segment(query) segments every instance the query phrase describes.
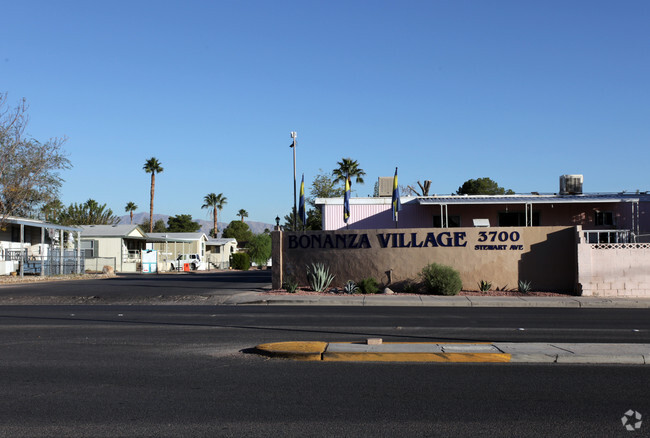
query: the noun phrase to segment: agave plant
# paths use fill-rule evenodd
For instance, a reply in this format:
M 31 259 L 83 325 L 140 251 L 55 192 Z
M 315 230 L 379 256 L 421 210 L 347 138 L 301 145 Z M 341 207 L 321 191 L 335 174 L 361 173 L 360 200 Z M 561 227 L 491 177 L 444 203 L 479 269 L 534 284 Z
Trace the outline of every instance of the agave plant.
M 489 291 L 491 289 L 492 285 L 490 282 L 483 280 L 482 280 L 478 283 L 479 289 L 480 291 L 485 292 Z
M 526 293 L 530 292 L 531 290 L 531 282 L 529 281 L 520 280 L 518 284 L 518 288 L 519 292 Z
M 343 291 L 348 294 L 354 294 L 359 293 L 359 288 L 355 282 L 351 280 L 348 280 L 344 286 Z
M 320 263 L 315 263 L 311 265 L 311 269 L 308 265 L 307 267 L 307 276 L 309 284 L 312 290 L 318 292 L 322 292 L 328 288 L 333 280 L 335 276 L 329 273 L 329 269 L 324 264 Z

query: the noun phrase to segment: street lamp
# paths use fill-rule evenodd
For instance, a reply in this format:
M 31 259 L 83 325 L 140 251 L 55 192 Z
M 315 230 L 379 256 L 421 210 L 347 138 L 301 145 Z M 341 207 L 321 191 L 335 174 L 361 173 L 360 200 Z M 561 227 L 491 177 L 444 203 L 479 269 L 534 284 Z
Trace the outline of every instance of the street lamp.
M 293 150 L 293 164 L 294 192 L 294 196 L 293 219 L 293 230 L 295 231 L 297 227 L 296 220 L 297 216 L 297 212 L 296 187 L 296 144 L 297 132 L 292 131 L 290 134 L 293 140 L 290 146 Z

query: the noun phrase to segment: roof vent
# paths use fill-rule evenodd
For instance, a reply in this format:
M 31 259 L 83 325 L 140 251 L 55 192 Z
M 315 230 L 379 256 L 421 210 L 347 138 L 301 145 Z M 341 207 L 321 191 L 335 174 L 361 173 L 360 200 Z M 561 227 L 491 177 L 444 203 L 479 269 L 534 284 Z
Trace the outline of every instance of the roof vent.
M 560 195 L 568 195 L 583 194 L 583 175 L 576 174 L 578 175 L 562 175 L 560 178 Z

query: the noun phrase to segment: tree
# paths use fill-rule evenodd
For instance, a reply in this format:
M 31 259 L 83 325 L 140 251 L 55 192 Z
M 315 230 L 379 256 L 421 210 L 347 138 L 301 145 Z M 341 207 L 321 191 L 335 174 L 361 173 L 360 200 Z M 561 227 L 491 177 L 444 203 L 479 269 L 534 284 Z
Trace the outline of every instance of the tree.
M 163 233 L 167 232 L 167 225 L 164 219 L 159 219 L 154 222 L 153 227 L 153 232 L 156 233 Z M 149 227 L 150 223 L 150 219 L 149 217 L 145 217 L 140 225 L 143 229 L 147 229 Z
M 25 135 L 28 120 L 26 100 L 21 100 L 18 105 L 12 108 L 7 104 L 7 94 L 0 94 L 0 227 L 4 226 L 7 216 L 31 216 L 45 204 L 57 198 L 63 180 L 59 175 L 58 171 L 70 168 L 71 164 L 64 154 L 62 147 L 66 140 L 65 138 L 53 138 L 43 143 Z
M 259 266 L 266 265 L 272 254 L 271 241 L 270 235 L 264 233 L 255 235 L 250 239 L 248 241 L 247 246 L 248 250 L 247 251 L 252 261 L 256 263 Z
M 459 187 L 456 193 L 459 195 L 505 195 L 515 194 L 511 189 L 506 190 L 498 185 L 497 183 L 489 178 L 486 177 L 482 178 L 466 180 L 461 187 Z
M 163 233 L 167 232 L 167 226 L 164 220 L 163 219 L 160 219 L 156 220 L 153 226 L 153 232 L 156 233 Z M 146 225 L 150 224 L 148 220 L 145 224 Z
M 344 183 L 347 176 L 352 180 L 352 178 L 355 178 L 355 182 L 361 184 L 365 183 L 363 177 L 367 174 L 359 167 L 359 163 L 357 161 L 350 158 L 343 158 L 341 162 L 337 162 L 338 167 L 332 171 L 332 175 L 335 176 L 334 183 L 342 182 Z
M 193 221 L 191 215 L 187 214 L 183 214 L 174 216 L 168 218 L 166 231 L 171 232 L 197 232 L 202 226 L 198 223 Z
M 60 215 L 65 208 L 61 201 L 59 199 L 55 199 L 45 204 L 41 207 L 41 211 L 44 216 L 44 220 L 47 222 L 57 223 Z
M 224 205 L 227 204 L 227 198 L 223 196 L 223 192 L 218 195 L 214 193 L 210 193 L 204 197 L 204 203 L 201 208 L 206 208 L 211 210 L 213 215 L 213 235 L 216 239 L 218 232 L 217 211 L 222 210 Z
M 240 209 L 237 215 L 241 217 L 241 221 L 243 222 L 245 217 L 247 217 L 249 216 L 247 211 L 243 209 Z
M 307 222 L 305 225 L 305 230 L 322 230 L 322 216 L 320 210 L 316 208 L 307 210 Z M 284 223 L 282 227 L 284 231 L 302 231 L 302 226 L 300 218 L 296 222 L 296 229 L 293 228 L 294 218 L 294 214 L 292 210 L 289 214 L 284 216 Z
M 125 211 L 129 213 L 130 213 L 130 224 L 132 224 L 133 220 L 133 212 L 137 210 L 138 206 L 133 202 L 128 202 L 125 207 Z
M 224 230 L 221 237 L 228 238 L 235 238 L 239 244 L 244 245 L 253 238 L 253 234 L 249 227 L 247 223 L 236 220 L 232 220 L 229 224 Z
M 119 217 L 115 216 L 111 209 L 107 208 L 106 204 L 101 205 L 96 201 L 92 199 L 88 199 L 85 203 L 80 204 L 74 203 L 69 205 L 67 209 L 61 211 L 56 221 L 63 225 L 114 225 L 120 222 Z
M 150 200 L 150 211 L 149 232 L 153 232 L 153 222 L 155 183 L 155 177 L 156 173 L 160 173 L 164 170 L 161 164 L 155 157 L 152 157 L 144 163 L 143 169 L 147 173 L 151 173 Z
M 316 175 L 311 185 L 310 192 L 310 197 L 306 200 L 310 205 L 315 206 L 315 198 L 328 198 L 341 197 L 345 194 L 343 188 L 336 187 L 337 182 L 331 178 L 328 174 L 323 173 L 322 169 L 318 169 L 320 173 Z

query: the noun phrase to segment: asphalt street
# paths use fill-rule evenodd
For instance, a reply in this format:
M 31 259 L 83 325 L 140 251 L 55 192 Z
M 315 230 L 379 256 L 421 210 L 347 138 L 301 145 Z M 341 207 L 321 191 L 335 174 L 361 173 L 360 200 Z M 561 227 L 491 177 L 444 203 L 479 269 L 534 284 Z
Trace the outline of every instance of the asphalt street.
M 499 364 L 308 363 L 264 358 L 249 351 L 256 343 L 292 339 L 354 340 L 373 334 L 394 335 L 401 339 L 437 338 L 436 330 L 449 325 L 465 334 L 472 325 L 478 337 L 482 329 L 514 330 L 512 336 L 521 336 L 516 328 L 529 318 L 531 328 L 543 329 L 542 315 L 489 316 L 489 309 L 442 309 L 449 313 L 427 314 L 433 309 L 224 306 L 7 306 L 0 307 L 0 436 L 416 436 L 630 436 L 620 420 L 629 409 L 645 414 L 650 411 L 649 370 L 644 366 L 551 366 Z M 566 333 L 576 331 L 588 340 L 599 316 L 577 318 L 568 313 L 549 324 Z M 629 327 L 612 319 L 597 330 L 621 332 Z M 632 311 L 629 328 L 641 322 L 644 316 Z
M 121 276 L 115 279 L 8 286 L 0 286 L 0 303 L 33 299 L 72 298 L 96 296 L 91 305 L 0 305 L 0 437 L 95 436 L 558 436 L 645 436 L 649 427 L 646 419 L 631 433 L 623 425 L 627 411 L 650 416 L 650 368 L 645 365 L 584 365 L 300 362 L 259 356 L 252 350 L 257 344 L 291 340 L 345 342 L 377 337 L 393 342 L 447 342 L 488 341 L 515 342 L 650 343 L 650 309 L 644 308 L 446 307 L 209 305 L 170 305 L 176 300 L 231 296 L 268 288 L 268 273 L 261 271 L 234 273 L 164 276 Z M 140 305 L 161 300 L 159 296 L 176 297 L 162 305 Z

